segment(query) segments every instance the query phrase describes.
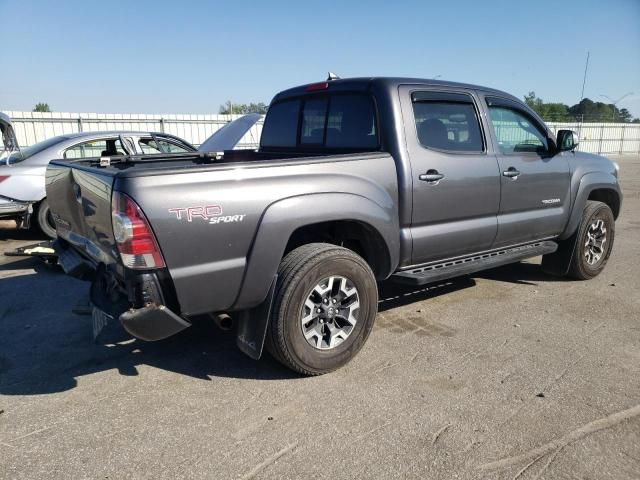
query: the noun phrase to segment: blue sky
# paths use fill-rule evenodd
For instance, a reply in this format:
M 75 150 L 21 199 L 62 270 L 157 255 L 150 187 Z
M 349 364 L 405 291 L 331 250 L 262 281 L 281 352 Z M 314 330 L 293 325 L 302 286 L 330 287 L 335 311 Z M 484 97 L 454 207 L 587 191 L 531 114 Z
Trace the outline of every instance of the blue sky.
M 640 0 L 566 1 L 529 0 L 493 1 L 291 1 L 232 2 L 202 1 L 54 1 L 0 0 L 0 40 L 4 78 L 0 87 L 0 110 L 29 110 L 39 101 L 48 102 L 55 111 L 158 113 L 216 113 L 223 102 L 269 101 L 277 91 L 295 85 L 324 79 L 329 69 L 343 77 L 376 75 L 430 77 L 480 84 L 502 89 L 521 97 L 532 89 L 545 100 L 574 104 L 579 100 L 586 53 L 591 52 L 585 96 L 605 102 L 600 93 L 617 98 L 631 91 L 636 93 L 619 104 L 640 117 Z

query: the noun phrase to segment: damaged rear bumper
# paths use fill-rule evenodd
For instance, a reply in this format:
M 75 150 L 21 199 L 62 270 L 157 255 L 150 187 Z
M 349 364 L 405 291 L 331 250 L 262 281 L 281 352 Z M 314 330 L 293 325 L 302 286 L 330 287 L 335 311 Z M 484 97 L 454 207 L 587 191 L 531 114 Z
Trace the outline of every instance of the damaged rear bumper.
M 32 202 L 27 202 L 15 200 L 6 197 L 0 196 L 0 219 L 6 218 L 19 220 L 21 224 L 25 224 L 28 228 L 28 219 L 33 211 Z
M 59 263 L 67 274 L 85 280 L 91 280 L 90 299 L 94 306 L 114 318 L 118 318 L 126 331 L 135 337 L 147 341 L 155 341 L 167 338 L 189 327 L 191 323 L 179 316 L 167 306 L 167 300 L 159 274 L 155 272 L 149 273 L 128 272 L 124 282 L 102 264 L 96 265 L 80 255 L 77 251 L 58 240 L 54 244 L 59 257 Z
M 121 314 L 119 318 L 126 331 L 137 338 L 148 341 L 154 341 L 163 339 L 173 335 L 189 327 L 191 324 L 180 317 L 163 305 L 151 304 L 150 305 L 137 309 L 132 308 Z

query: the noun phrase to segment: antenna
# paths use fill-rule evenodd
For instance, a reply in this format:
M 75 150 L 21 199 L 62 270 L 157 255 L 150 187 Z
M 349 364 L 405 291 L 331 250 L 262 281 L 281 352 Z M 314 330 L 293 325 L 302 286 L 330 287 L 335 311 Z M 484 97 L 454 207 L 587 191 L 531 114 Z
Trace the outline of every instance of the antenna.
M 327 81 L 331 81 L 340 79 L 340 77 L 334 73 L 330 71 L 328 73 Z

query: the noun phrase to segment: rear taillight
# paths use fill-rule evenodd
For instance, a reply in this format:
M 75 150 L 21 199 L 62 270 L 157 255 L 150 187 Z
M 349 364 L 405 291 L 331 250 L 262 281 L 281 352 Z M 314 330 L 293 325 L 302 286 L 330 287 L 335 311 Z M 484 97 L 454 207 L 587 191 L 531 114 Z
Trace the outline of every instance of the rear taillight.
M 114 236 L 123 264 L 128 268 L 139 269 L 162 268 L 165 264 L 157 242 L 148 222 L 143 213 L 135 202 L 125 194 L 118 192 L 113 192 L 112 201 L 112 221 Z
M 11 176 L 0 176 L 0 183 L 1 183 L 9 178 Z

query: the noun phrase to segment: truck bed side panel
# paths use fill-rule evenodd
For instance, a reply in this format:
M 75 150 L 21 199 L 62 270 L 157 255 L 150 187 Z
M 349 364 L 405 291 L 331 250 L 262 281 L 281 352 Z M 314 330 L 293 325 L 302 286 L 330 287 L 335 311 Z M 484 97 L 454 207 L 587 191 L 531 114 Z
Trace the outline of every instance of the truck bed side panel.
M 380 206 L 393 220 L 388 227 L 398 237 L 397 210 L 397 189 L 395 163 L 390 155 L 376 153 L 314 159 L 309 162 L 299 161 L 253 162 L 238 164 L 227 164 L 206 168 L 193 168 L 169 175 L 131 176 L 117 179 L 114 189 L 126 192 L 140 205 L 155 232 L 174 284 L 183 316 L 230 309 L 238 297 L 249 255 L 265 211 L 270 205 L 283 199 L 317 193 L 350 194 L 361 196 Z M 280 255 L 289 239 L 285 236 L 273 245 L 273 255 Z M 312 207 L 320 211 L 329 207 L 320 203 Z M 291 219 L 305 217 L 298 212 L 291 212 Z M 276 273 L 262 272 L 268 280 Z M 398 243 L 393 246 L 397 258 Z

